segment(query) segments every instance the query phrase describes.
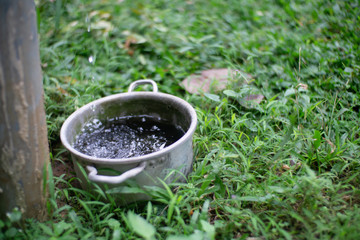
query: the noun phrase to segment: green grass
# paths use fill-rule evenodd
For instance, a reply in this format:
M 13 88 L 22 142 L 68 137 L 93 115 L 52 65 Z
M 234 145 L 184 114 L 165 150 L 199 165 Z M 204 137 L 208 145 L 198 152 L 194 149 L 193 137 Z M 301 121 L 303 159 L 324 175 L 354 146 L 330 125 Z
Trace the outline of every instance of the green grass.
M 8 221 L 0 222 L 1 237 L 23 239 L 225 239 L 254 237 L 258 239 L 359 239 L 360 211 L 360 150 L 359 146 L 360 104 L 359 98 L 360 86 L 360 7 L 358 1 L 299 0 L 295 1 L 264 0 L 124 1 L 65 1 L 51 1 L 39 0 L 37 4 L 40 41 L 48 130 L 52 157 L 51 161 L 65 161 L 68 156 L 59 142 L 59 131 L 62 123 L 73 111 L 92 100 L 116 93 L 125 92 L 132 81 L 142 78 L 153 78 L 158 84 L 159 90 L 185 99 L 196 108 L 199 123 L 194 138 L 195 161 L 187 183 L 150 190 L 153 201 L 121 207 L 116 206 L 111 195 L 96 187 L 96 193 L 89 193 L 73 186 L 74 179 L 64 175 L 50 179 L 48 208 L 50 219 L 41 223 L 31 219 L 19 223 L 19 211 L 11 214 Z M 236 75 L 225 91 L 198 96 L 188 94 L 179 84 L 187 75 L 211 68 L 237 69 L 252 75 L 254 79 L 249 86 L 240 85 L 241 76 Z M 265 100 L 251 110 L 244 107 L 239 99 L 253 93 L 265 95 Z

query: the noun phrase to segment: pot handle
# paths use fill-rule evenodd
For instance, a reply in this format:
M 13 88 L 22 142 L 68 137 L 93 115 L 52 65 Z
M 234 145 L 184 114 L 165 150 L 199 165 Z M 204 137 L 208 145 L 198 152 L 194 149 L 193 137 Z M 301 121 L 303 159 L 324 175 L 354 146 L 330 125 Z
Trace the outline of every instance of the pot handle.
M 87 170 L 89 171 L 88 175 L 88 179 L 92 181 L 100 183 L 117 184 L 121 183 L 133 177 L 134 177 L 140 173 L 144 170 L 146 166 L 146 162 L 142 162 L 136 167 L 132 169 L 125 172 L 118 176 L 113 176 L 97 175 L 97 170 L 95 167 L 91 166 L 86 166 Z
M 128 92 L 133 92 L 134 89 L 139 85 L 147 84 L 151 84 L 153 88 L 153 92 L 158 92 L 158 88 L 156 82 L 150 79 L 140 79 L 142 80 L 138 80 L 131 83 L 129 87 Z

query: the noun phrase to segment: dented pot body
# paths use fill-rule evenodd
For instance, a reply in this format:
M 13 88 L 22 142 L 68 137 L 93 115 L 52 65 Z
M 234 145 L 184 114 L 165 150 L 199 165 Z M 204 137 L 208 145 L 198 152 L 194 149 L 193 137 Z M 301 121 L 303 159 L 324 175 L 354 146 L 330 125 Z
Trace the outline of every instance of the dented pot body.
M 168 94 L 157 92 L 157 87 L 153 81 L 149 80 L 140 80 L 133 83 L 130 87 L 129 92 L 117 94 L 105 97 L 92 102 L 82 107 L 69 116 L 62 126 L 60 134 L 61 140 L 63 144 L 71 154 L 77 176 L 81 181 L 82 187 L 87 190 L 91 190 L 91 185 L 89 181 L 95 182 L 103 188 L 115 190 L 115 198 L 120 204 L 124 204 L 139 200 L 151 199 L 148 195 L 139 193 L 124 193 L 127 186 L 137 185 L 146 190 L 146 186 L 162 186 L 160 179 L 166 183 L 181 182 L 185 180 L 184 176 L 186 176 L 192 171 L 193 153 L 192 139 L 196 127 L 197 121 L 196 112 L 190 104 L 179 98 Z M 114 159 L 99 158 L 86 155 L 73 148 L 73 143 L 85 124 L 94 119 L 104 119 L 129 116 L 138 116 L 141 115 L 146 115 L 167 120 L 171 122 L 174 126 L 179 126 L 184 130 L 185 134 L 173 144 L 153 153 L 137 157 Z M 136 85 L 149 83 L 153 84 L 153 92 L 134 92 L 132 91 Z

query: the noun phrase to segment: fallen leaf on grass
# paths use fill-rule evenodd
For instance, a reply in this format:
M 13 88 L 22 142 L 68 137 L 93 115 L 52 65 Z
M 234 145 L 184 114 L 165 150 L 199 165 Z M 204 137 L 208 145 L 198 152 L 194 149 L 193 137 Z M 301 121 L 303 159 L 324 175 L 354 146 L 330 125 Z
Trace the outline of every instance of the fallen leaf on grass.
M 245 92 L 236 92 L 232 90 L 226 90 L 222 92 L 227 96 L 235 99 L 244 107 L 249 109 L 254 108 L 259 110 L 262 111 L 260 107 L 259 109 L 258 103 L 259 105 L 264 98 L 265 98 L 263 95 L 259 94 L 253 94 L 245 93 L 245 94 L 249 94 L 244 96 L 244 93 Z
M 75 84 L 77 81 L 78 80 L 69 76 L 66 76 L 63 78 L 66 83 Z
M 57 90 L 63 95 L 67 96 L 71 96 L 67 91 L 59 86 L 57 86 Z
M 96 22 L 95 22 L 91 24 L 91 29 L 97 30 L 101 30 L 104 35 L 107 36 L 109 32 L 113 30 L 114 27 L 111 22 L 103 20 L 101 20 Z
M 102 19 L 107 19 L 111 18 L 111 14 L 110 12 L 99 10 L 101 11 L 96 10 L 91 12 L 90 11 L 89 18 L 92 18 L 96 16 L 100 17 Z
M 131 32 L 126 30 L 121 33 L 126 36 L 126 39 L 124 44 L 123 44 L 120 42 L 117 43 L 118 47 L 125 49 L 130 56 L 132 56 L 134 52 L 134 49 L 132 49 L 131 45 L 137 44 L 141 44 L 146 42 L 147 41 L 145 37 L 142 36 Z
M 233 77 L 234 71 L 232 70 L 228 71 L 230 70 L 224 68 L 222 69 L 211 69 L 202 71 L 202 72 L 201 76 L 205 78 L 212 79 L 223 80 L 227 80 L 229 76 L 230 77 Z
M 252 101 L 259 104 L 264 98 L 264 97 L 265 96 L 261 95 L 257 94 L 259 95 L 249 95 L 243 99 L 246 101 Z
M 186 91 L 193 94 L 208 93 L 212 90 L 216 91 L 214 92 L 220 91 L 225 89 L 229 82 L 231 80 L 235 78 L 236 74 L 239 74 L 244 83 L 248 83 L 252 77 L 249 74 L 243 73 L 237 70 L 231 70 L 223 68 L 221 69 L 211 69 L 202 71 L 200 75 L 198 74 L 193 74 L 188 77 L 182 81 L 182 85 Z
M 323 138 L 323 140 L 325 140 L 331 147 L 331 152 L 329 153 L 333 153 L 335 151 L 336 147 L 329 139 Z
M 285 165 L 282 165 L 282 169 L 285 170 L 290 170 L 290 168 L 287 164 L 283 164 Z
M 255 108 L 258 103 L 259 105 L 264 98 L 264 96 L 260 94 L 256 94 L 254 95 L 249 95 L 244 98 L 240 101 L 241 105 L 245 107 L 246 108 Z
M 216 78 L 209 78 L 208 76 L 200 75 L 190 75 L 189 77 L 182 81 L 182 84 L 187 92 L 194 94 L 197 94 L 201 92 L 208 93 L 212 89 L 215 91 L 220 91 L 226 88 L 226 87 L 228 80 L 228 76 L 223 76 L 220 78 L 214 77 Z
M 285 171 L 293 169 L 291 170 L 297 170 L 301 165 L 301 163 L 299 162 L 296 163 L 292 160 L 290 160 L 290 163 L 291 167 L 287 164 L 283 164 L 281 168 L 283 169 L 281 170 L 285 170 Z

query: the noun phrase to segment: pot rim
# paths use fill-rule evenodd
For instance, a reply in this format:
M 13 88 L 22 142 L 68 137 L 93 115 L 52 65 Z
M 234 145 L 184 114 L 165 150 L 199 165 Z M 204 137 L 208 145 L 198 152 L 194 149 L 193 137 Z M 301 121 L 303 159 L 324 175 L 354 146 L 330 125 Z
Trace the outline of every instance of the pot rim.
M 197 121 L 197 117 L 195 109 L 186 101 L 180 98 L 173 95 L 168 94 L 159 92 L 128 92 L 126 93 L 121 93 L 108 96 L 98 99 L 87 104 L 78 109 L 74 112 L 66 119 L 61 128 L 60 133 L 60 137 L 61 141 L 65 148 L 77 157 L 81 159 L 91 163 L 106 164 L 122 164 L 137 163 L 153 159 L 158 158 L 168 153 L 181 144 L 191 138 L 196 129 Z M 182 137 L 172 144 L 158 151 L 148 154 L 140 156 L 127 158 L 117 158 L 113 159 L 103 158 L 99 158 L 87 155 L 79 151 L 72 147 L 68 140 L 66 136 L 66 131 L 69 126 L 70 122 L 72 121 L 80 114 L 91 109 L 94 105 L 97 106 L 105 102 L 117 100 L 128 96 L 150 96 L 158 98 L 164 98 L 185 106 L 186 109 L 190 115 L 191 120 L 190 125 L 188 129 Z

